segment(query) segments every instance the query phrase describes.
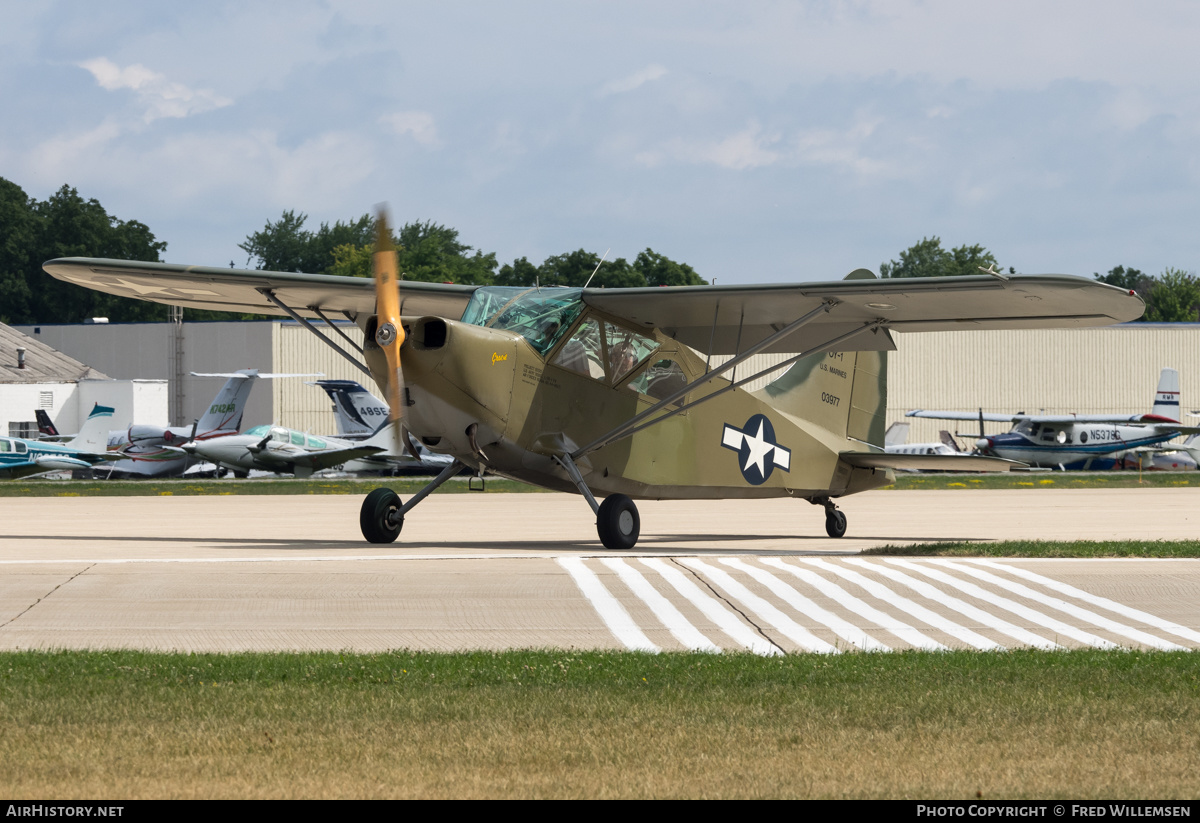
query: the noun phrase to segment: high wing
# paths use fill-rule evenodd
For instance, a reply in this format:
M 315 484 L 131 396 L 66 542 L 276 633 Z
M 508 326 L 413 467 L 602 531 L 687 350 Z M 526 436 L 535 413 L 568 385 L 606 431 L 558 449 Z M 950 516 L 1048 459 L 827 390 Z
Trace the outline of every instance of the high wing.
M 906 413 L 905 417 L 911 417 L 976 422 L 981 419 L 988 422 L 1005 422 L 1015 424 L 1027 421 L 1042 424 L 1059 424 L 1088 423 L 1142 427 L 1159 431 L 1174 431 L 1180 433 L 1194 433 L 1200 431 L 1200 427 L 1190 427 L 1149 414 L 1126 416 L 1102 415 L 1046 415 L 1012 414 L 926 410 L 913 410 Z
M 133 261 L 84 258 L 59 258 L 43 264 L 43 269 L 56 278 L 106 293 L 189 308 L 259 314 L 284 315 L 288 314 L 266 296 L 268 292 L 303 316 L 319 317 L 312 309 L 346 314 L 353 318 L 361 313 L 375 313 L 374 281 L 365 278 L 231 269 Z M 401 281 L 401 311 L 407 315 L 432 315 L 459 318 L 476 286 Z
M 991 276 L 879 279 L 861 268 L 840 281 L 748 286 L 712 286 L 591 290 L 584 292 L 584 302 L 610 314 L 659 329 L 699 351 L 714 354 L 735 354 L 770 336 L 804 314 L 829 303 L 831 308 L 820 318 L 762 350 L 766 353 L 801 351 L 859 328 L 864 332 L 846 341 L 846 350 L 893 350 L 895 346 L 887 332 L 869 333 L 877 320 L 884 329 L 901 332 L 1038 328 L 1082 328 L 1136 320 L 1145 308 L 1138 296 L 1103 283 L 1069 275 L 1022 275 L 1003 279 Z
M 1136 295 L 1096 281 L 1066 275 L 982 276 L 877 280 L 864 269 L 838 281 L 750 286 L 710 286 L 583 290 L 585 304 L 643 327 L 654 327 L 699 351 L 716 355 L 744 352 L 807 314 L 818 314 L 759 352 L 798 352 L 836 340 L 843 350 L 894 350 L 889 332 L 1088 327 L 1131 321 L 1141 316 L 1145 306 Z M 373 283 L 367 279 L 81 258 L 62 258 L 45 262 L 44 269 L 56 278 L 107 293 L 191 308 L 267 314 L 287 314 L 281 303 L 302 316 L 317 317 L 319 312 L 339 312 L 351 317 L 376 311 Z M 476 286 L 400 281 L 401 312 L 406 315 L 434 315 L 458 319 Z

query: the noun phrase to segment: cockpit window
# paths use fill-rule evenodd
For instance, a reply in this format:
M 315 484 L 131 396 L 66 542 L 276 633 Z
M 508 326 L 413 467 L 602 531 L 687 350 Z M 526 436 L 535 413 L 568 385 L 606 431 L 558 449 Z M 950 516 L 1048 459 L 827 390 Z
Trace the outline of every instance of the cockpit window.
M 512 287 L 483 287 L 474 291 L 462 317 L 462 322 L 480 326 L 518 332 L 544 356 L 576 320 L 583 309 L 582 289 L 553 287 L 540 288 Z

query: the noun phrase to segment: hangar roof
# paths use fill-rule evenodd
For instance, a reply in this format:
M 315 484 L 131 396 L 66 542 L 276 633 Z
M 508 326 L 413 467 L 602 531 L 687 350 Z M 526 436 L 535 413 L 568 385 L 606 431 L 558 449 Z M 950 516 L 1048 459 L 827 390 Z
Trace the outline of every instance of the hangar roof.
M 0 324 L 0 384 L 23 383 L 54 383 L 75 382 L 82 379 L 109 379 L 107 375 L 60 352 L 43 343 L 4 324 Z M 18 368 L 17 347 L 25 349 L 25 369 Z

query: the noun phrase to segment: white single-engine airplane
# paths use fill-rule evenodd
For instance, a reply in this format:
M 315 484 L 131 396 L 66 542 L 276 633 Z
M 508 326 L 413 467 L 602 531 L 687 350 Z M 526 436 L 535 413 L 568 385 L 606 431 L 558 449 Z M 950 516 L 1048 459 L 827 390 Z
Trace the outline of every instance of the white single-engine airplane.
M 905 416 L 949 420 L 980 421 L 981 433 L 975 444 L 978 453 L 1000 457 L 1040 467 L 1068 469 L 1101 470 L 1113 468 L 1124 452 L 1151 448 L 1181 435 L 1200 433 L 1200 428 L 1179 424 L 1179 377 L 1176 369 L 1164 368 L 1161 373 L 1151 413 L 1131 416 L 1109 415 L 1045 415 L 984 413 L 919 410 L 909 411 Z M 981 428 L 984 421 L 1012 423 L 1014 428 L 1006 434 L 984 435 Z
M 288 315 L 302 323 L 375 379 L 387 399 L 393 426 L 455 461 L 405 504 L 387 487 L 369 493 L 360 510 L 360 529 L 370 542 L 392 542 L 415 505 L 464 466 L 583 496 L 595 514 L 598 536 L 609 549 L 629 549 L 638 539 L 641 521 L 633 499 L 794 497 L 824 507 L 827 534 L 841 537 L 847 522 L 834 500 L 894 482 L 894 468 L 1002 468 L 1013 464 L 993 458 L 886 454 L 882 449 L 886 400 L 886 352 L 895 348 L 892 332 L 1098 326 L 1137 319 L 1145 308 L 1137 295 L 1092 280 L 1062 275 L 880 279 L 860 268 L 842 281 L 770 285 L 613 289 L 486 287 L 401 281 L 385 218 L 379 216 L 374 280 L 81 258 L 49 260 L 43 267 L 56 278 L 108 293 L 193 308 Z M 321 333 L 312 319 L 339 333 L 329 314 L 343 315 L 365 330 L 361 358 Z M 734 371 L 757 353 L 790 352 L 787 361 L 750 375 Z M 789 369 L 762 390 L 747 391 L 745 384 L 787 365 Z M 733 357 L 714 368 L 714 355 Z

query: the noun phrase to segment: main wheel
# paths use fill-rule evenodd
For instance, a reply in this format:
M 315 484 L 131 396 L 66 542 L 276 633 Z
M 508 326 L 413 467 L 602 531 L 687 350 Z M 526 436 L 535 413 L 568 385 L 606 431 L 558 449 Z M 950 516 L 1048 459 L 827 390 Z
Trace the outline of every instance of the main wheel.
M 837 538 L 843 537 L 846 531 L 847 525 L 847 519 L 844 513 L 836 509 L 829 512 L 826 518 L 825 525 L 827 533 L 830 537 Z
M 403 524 L 403 515 L 398 512 L 401 507 L 401 500 L 392 490 L 385 488 L 377 488 L 366 496 L 360 510 L 360 527 L 363 535 L 369 542 L 378 544 L 394 542 L 399 535 Z
M 601 504 L 597 514 L 597 531 L 602 544 L 610 550 L 626 550 L 632 548 L 636 543 L 640 534 L 640 518 L 635 504 L 628 496 L 621 494 L 609 495 Z

